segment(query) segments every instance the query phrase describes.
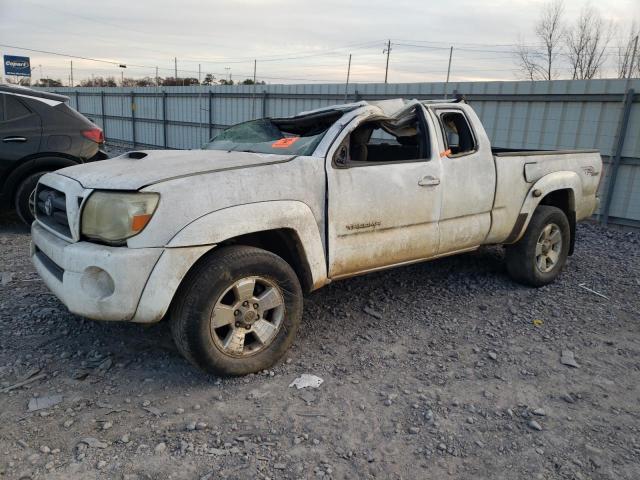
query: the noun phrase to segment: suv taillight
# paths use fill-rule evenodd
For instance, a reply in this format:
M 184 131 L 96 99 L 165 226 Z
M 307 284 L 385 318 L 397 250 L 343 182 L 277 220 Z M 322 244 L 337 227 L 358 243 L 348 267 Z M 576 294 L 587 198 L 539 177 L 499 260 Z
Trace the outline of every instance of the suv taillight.
M 104 142 L 104 135 L 102 129 L 101 129 L 97 127 L 87 130 L 85 130 L 81 132 L 84 137 L 90 140 L 99 144 L 105 143 Z

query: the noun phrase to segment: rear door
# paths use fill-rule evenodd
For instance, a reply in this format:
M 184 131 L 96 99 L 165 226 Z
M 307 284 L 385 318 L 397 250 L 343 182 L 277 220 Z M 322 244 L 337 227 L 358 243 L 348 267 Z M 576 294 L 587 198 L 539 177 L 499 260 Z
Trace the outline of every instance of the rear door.
M 411 125 L 397 138 L 377 128 L 376 122 L 364 119 L 349 129 L 336 142 L 337 147 L 329 153 L 326 164 L 328 188 L 328 224 L 329 278 L 336 278 L 434 256 L 437 252 L 439 239 L 438 224 L 442 191 L 440 183 L 440 160 L 432 133 L 433 128 L 422 106 L 417 105 L 413 115 L 415 127 Z M 418 131 L 416 135 L 411 135 L 412 128 Z M 422 147 L 414 149 L 417 141 Z
M 495 195 L 496 177 L 495 166 L 489 140 L 482 129 L 472 127 L 481 123 L 470 107 L 462 104 L 455 107 L 432 107 L 431 110 L 440 126 L 440 138 L 443 144 L 442 161 L 442 208 L 440 218 L 440 240 L 439 254 L 444 254 L 477 246 L 483 243 L 491 227 L 491 212 Z
M 15 162 L 27 156 L 38 152 L 41 139 L 41 120 L 38 114 L 32 111 L 17 97 L 10 94 L 0 93 L 0 175 L 11 168 Z

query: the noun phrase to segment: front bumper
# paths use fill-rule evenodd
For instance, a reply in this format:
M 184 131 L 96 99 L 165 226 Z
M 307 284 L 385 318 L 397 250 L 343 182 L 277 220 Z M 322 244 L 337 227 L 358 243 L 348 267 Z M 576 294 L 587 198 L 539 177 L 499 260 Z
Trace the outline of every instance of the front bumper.
M 132 249 L 124 247 L 111 247 L 85 242 L 70 243 L 48 231 L 36 221 L 32 226 L 31 257 L 37 271 L 51 291 L 75 314 L 98 320 L 125 321 L 133 319 L 146 284 L 164 249 L 160 248 L 146 248 Z

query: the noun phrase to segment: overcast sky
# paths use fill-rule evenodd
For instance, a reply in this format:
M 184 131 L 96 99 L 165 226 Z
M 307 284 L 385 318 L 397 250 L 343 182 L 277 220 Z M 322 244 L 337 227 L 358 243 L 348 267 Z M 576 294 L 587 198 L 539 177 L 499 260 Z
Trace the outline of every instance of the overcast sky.
M 230 73 L 236 81 L 252 76 L 253 58 L 257 59 L 257 77 L 271 83 L 344 82 L 349 52 L 352 56 L 351 82 L 380 82 L 384 80 L 385 57 L 383 51 L 388 38 L 392 43 L 388 82 L 441 81 L 445 79 L 450 45 L 454 46 L 451 81 L 482 80 L 512 80 L 520 77 L 512 51 L 519 38 L 532 45 L 538 44 L 532 29 L 544 0 L 448 0 L 444 2 L 429 0 L 359 1 L 253 0 L 216 1 L 179 0 L 113 1 L 94 2 L 67 0 L 0 0 L 0 43 L 9 45 L 106 60 L 128 64 L 125 77 L 155 76 L 154 67 L 158 65 L 160 77 L 173 76 L 173 58 L 178 57 L 179 76 L 197 76 L 199 63 L 203 74 L 211 72 L 219 78 Z M 606 76 L 614 76 L 616 45 L 627 37 L 633 19 L 640 23 L 640 0 L 609 0 L 592 4 L 615 26 Z M 2 54 L 30 55 L 34 81 L 40 78 L 40 64 L 43 76 L 61 79 L 66 85 L 69 73 L 69 58 L 0 46 Z M 75 80 L 92 76 L 120 76 L 120 69 L 110 64 L 73 59 Z M 565 0 L 565 20 L 573 22 L 587 2 L 582 0 Z

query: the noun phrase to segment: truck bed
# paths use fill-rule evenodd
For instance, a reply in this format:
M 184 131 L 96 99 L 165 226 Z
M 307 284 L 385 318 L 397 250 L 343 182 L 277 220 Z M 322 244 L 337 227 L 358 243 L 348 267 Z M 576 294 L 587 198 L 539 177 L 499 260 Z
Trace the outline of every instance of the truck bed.
M 496 170 L 497 183 L 493 211 L 493 219 L 491 231 L 486 243 L 501 243 L 512 239 L 513 229 L 522 210 L 533 189 L 537 188 L 537 182 L 551 174 L 558 180 L 575 187 L 572 197 L 576 213 L 576 220 L 580 220 L 592 214 L 596 206 L 596 194 L 603 164 L 598 150 L 520 150 L 501 148 L 492 148 Z

